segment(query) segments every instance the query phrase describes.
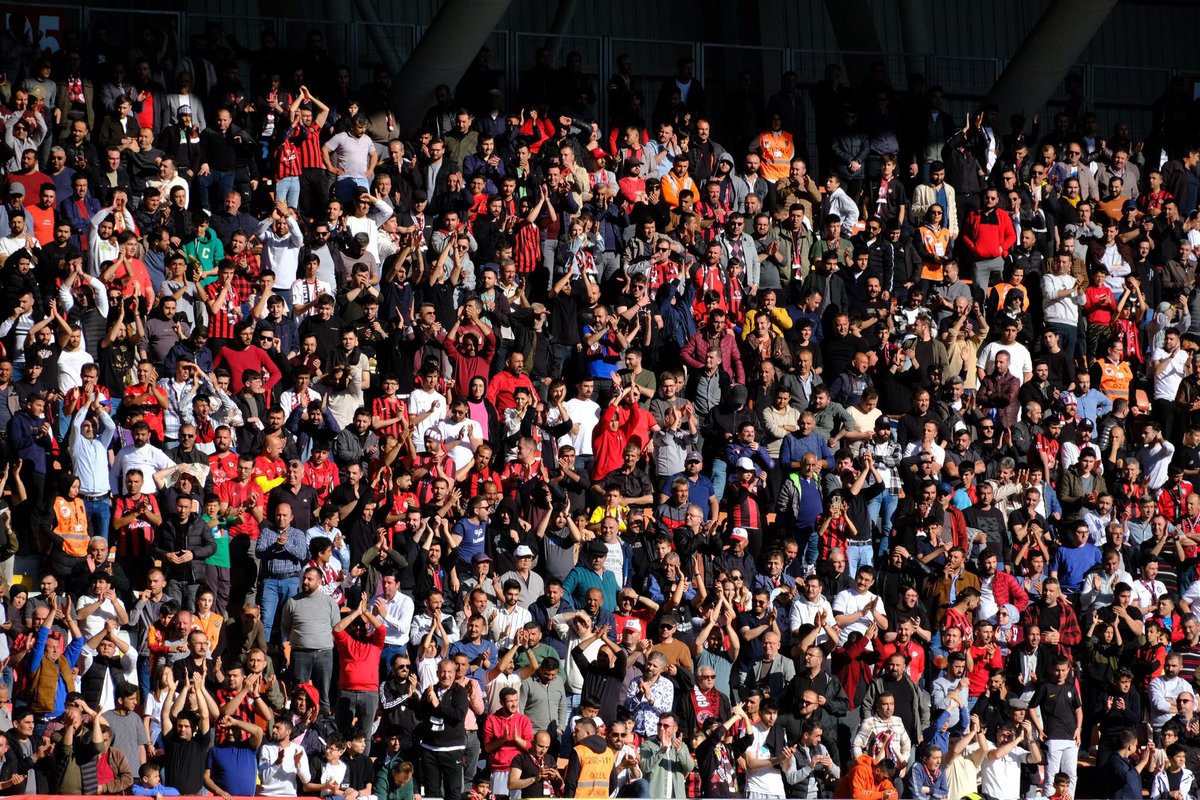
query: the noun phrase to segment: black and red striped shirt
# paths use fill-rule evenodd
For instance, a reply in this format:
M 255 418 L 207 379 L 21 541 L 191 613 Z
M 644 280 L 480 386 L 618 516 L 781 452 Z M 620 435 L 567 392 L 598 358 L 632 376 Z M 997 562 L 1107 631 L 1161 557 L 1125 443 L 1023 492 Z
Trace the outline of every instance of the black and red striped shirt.
M 324 163 L 320 140 L 320 129 L 317 125 L 312 124 L 306 127 L 295 124 L 289 134 L 289 139 L 299 152 L 298 162 L 301 169 L 313 168 L 324 169 Z

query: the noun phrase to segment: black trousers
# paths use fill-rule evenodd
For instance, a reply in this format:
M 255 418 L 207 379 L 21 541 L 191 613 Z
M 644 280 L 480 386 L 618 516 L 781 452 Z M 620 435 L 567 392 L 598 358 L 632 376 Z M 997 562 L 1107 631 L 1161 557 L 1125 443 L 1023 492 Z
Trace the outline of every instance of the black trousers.
M 299 208 L 308 219 L 323 219 L 326 207 L 329 201 L 332 184 L 332 176 L 323 169 L 311 168 L 304 168 L 299 176 L 300 190 Z
M 423 772 L 424 796 L 440 797 L 444 800 L 461 800 L 463 784 L 463 749 L 444 751 L 435 751 L 423 748 L 421 760 Z

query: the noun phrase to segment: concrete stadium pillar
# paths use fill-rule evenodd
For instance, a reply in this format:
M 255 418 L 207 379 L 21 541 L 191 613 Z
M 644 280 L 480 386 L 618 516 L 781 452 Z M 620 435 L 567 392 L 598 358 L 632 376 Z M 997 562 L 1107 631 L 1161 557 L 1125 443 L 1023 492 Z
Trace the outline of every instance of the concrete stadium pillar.
M 394 80 L 390 101 L 402 130 L 410 134 L 420 125 L 425 110 L 432 104 L 434 89 L 440 84 L 455 85 L 505 13 L 512 0 L 449 0 L 441 9 Z M 355 0 L 360 4 L 367 4 L 372 0 Z
M 1010 114 L 1025 111 L 1031 113 L 1044 107 L 1115 6 L 1118 0 L 1055 0 L 1039 19 L 988 94 L 988 99 L 999 107 L 1001 120 L 1006 120 Z

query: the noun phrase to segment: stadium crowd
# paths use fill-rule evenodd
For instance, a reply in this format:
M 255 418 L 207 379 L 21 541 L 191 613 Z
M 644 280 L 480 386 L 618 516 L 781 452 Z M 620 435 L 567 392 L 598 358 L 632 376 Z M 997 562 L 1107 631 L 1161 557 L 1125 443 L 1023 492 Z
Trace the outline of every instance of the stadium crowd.
M 1102 131 L 1075 75 L 1051 127 L 986 106 L 951 119 L 942 89 L 914 76 L 896 89 L 879 66 L 855 86 L 834 66 L 809 86 L 790 72 L 765 100 L 747 75 L 729 98 L 709 98 L 687 59 L 651 98 L 627 54 L 598 88 L 572 52 L 556 67 L 548 49 L 508 88 L 482 51 L 457 87 L 442 87 L 419 129 L 398 126 L 386 69 L 357 88 L 314 30 L 296 52 L 268 34 L 251 50 L 214 25 L 178 53 L 152 29 L 121 51 L 68 33 L 60 52 L 41 53 L 17 13 L 0 36 L 3 203 L 0 207 L 0 491 L 3 495 L 0 794 L 309 795 L 348 800 L 649 797 L 1074 798 L 1081 760 L 1106 798 L 1192 799 L 1200 760 L 1200 493 L 1200 328 L 1197 111 L 1189 86 L 1175 80 L 1156 103 L 1150 129 Z

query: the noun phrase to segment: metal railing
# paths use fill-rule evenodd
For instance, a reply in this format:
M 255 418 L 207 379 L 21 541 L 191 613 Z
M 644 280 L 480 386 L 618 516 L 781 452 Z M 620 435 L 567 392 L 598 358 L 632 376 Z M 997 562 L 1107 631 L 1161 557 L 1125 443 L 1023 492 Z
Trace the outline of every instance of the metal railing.
M 601 35 L 571 35 L 552 40 L 555 68 L 563 64 L 568 53 L 578 52 L 597 99 L 589 111 L 606 124 L 615 110 L 607 107 L 606 83 L 619 53 L 630 53 L 642 82 L 646 118 L 652 117 L 661 88 L 673 79 L 679 57 L 691 57 L 709 100 L 708 114 L 720 122 L 726 98 L 736 91 L 740 74 L 748 73 L 764 107 L 786 71 L 796 71 L 804 88 L 810 88 L 823 77 L 827 64 L 837 64 L 849 75 L 848 62 L 882 61 L 888 81 L 898 90 L 904 90 L 909 72 L 921 71 L 928 85 L 941 85 L 945 91 L 946 110 L 957 117 L 972 107 L 985 95 L 1006 65 L 1005 59 L 708 44 L 694 41 L 655 40 Z M 42 4 L 25 4 L 32 29 L 53 43 L 67 26 L 90 30 L 105 26 L 114 45 L 136 47 L 140 30 L 149 24 L 172 33 L 176 52 L 186 49 L 191 34 L 205 31 L 209 24 L 219 24 L 247 49 L 257 50 L 262 29 L 272 30 L 280 44 L 295 52 L 302 45 L 309 29 L 321 30 L 332 57 L 350 66 L 356 86 L 369 81 L 371 68 L 384 60 L 355 12 L 348 21 L 144 11 L 87 6 L 77 9 Z M 1074 70 L 1083 76 L 1085 91 L 1098 118 L 1102 135 L 1108 135 L 1117 120 L 1128 121 L 1136 137 L 1148 133 L 1153 101 L 1161 95 L 1175 69 L 1094 64 L 1080 64 Z M 546 33 L 494 30 L 487 40 L 493 67 L 503 73 L 508 104 L 516 104 L 522 73 L 532 65 L 536 50 L 548 42 Z M 415 24 L 386 24 L 400 61 L 407 59 L 423 34 L 423 27 Z M 1060 91 L 1042 109 L 1024 108 L 1027 118 L 1040 111 L 1046 131 L 1064 99 Z M 253 65 L 243 58 L 239 62 L 248 89 L 254 81 Z M 812 104 L 806 115 L 810 143 L 814 138 Z

